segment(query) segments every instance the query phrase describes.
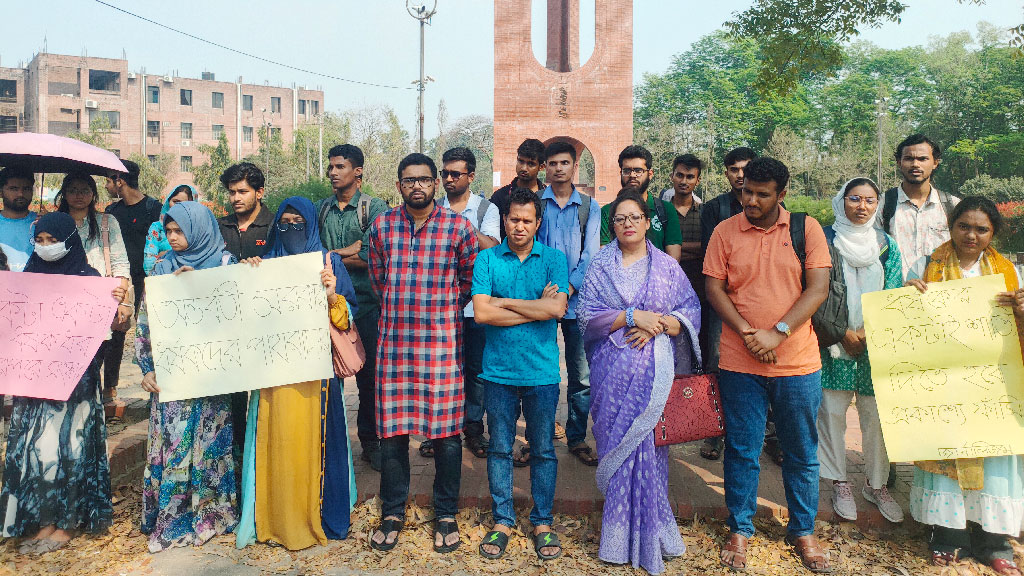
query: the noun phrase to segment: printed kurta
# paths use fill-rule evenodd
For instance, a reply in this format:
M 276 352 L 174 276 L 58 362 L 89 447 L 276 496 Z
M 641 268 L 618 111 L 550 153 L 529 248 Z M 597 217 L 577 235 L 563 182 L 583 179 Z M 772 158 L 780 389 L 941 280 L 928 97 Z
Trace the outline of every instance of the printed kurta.
M 429 438 L 444 438 L 457 434 L 462 428 L 464 416 L 464 384 L 462 372 L 462 348 L 463 307 L 468 301 L 478 244 L 472 222 L 448 209 L 436 206 L 418 231 L 404 206 L 399 206 L 376 218 L 369 231 L 369 270 L 374 289 L 381 296 L 376 383 L 377 432 L 381 438 L 420 433 Z

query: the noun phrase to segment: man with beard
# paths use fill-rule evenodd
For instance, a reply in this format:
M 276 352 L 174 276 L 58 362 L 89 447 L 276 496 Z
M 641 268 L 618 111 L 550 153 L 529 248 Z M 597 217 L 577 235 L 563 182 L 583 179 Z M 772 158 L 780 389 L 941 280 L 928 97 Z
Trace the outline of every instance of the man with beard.
M 435 204 L 434 197 L 438 182 L 436 164 L 427 156 L 414 152 L 399 162 L 397 187 L 404 203 L 377 218 L 369 227 L 369 272 L 375 291 L 381 296 L 376 387 L 377 431 L 380 438 L 382 466 L 380 484 L 382 521 L 371 536 L 370 547 L 384 551 L 394 549 L 403 526 L 410 482 L 409 445 L 411 433 L 433 440 L 435 469 L 433 501 L 435 511 L 434 550 L 445 554 L 458 548 L 460 541 L 456 520 L 462 463 L 460 435 L 464 422 L 465 398 L 461 359 L 463 309 L 469 298 L 478 243 L 473 225 L 465 217 Z
M 500 239 L 505 239 L 507 235 L 504 220 L 509 215 L 511 191 L 518 187 L 524 188 L 539 194 L 543 188 L 538 178 L 538 174 L 543 167 L 544 145 L 539 139 L 526 139 L 518 147 L 516 157 L 516 176 L 511 183 L 495 191 L 490 197 L 490 201 L 498 207 L 499 213 Z
M 903 140 L 896 148 L 895 156 L 903 181 L 900 186 L 890 189 L 884 194 L 881 218 L 875 219 L 878 225 L 895 239 L 903 259 L 903 275 L 905 280 L 912 266 L 925 256 L 929 256 L 939 246 L 951 238 L 947 221 L 948 215 L 960 199 L 934 187 L 931 180 L 932 174 L 941 161 L 941 147 L 922 134 L 914 134 Z
M 644 147 L 632 144 L 621 151 L 618 158 L 621 185 L 623 189 L 630 188 L 635 189 L 648 204 L 650 215 L 650 226 L 646 235 L 653 245 L 666 253 L 678 262 L 682 253 L 678 216 L 673 205 L 647 192 L 653 178 L 652 154 Z M 601 208 L 601 245 L 609 243 L 613 236 L 610 223 L 610 203 Z
M 242 162 L 228 168 L 221 176 L 220 180 L 226 191 L 233 213 L 219 219 L 219 227 L 226 244 L 226 249 L 240 261 L 252 257 L 262 257 L 268 248 L 267 239 L 274 214 L 263 204 L 265 178 L 261 170 L 254 163 Z
M 9 167 L 0 170 L 0 195 L 3 201 L 3 207 L 0 211 L 0 247 L 7 256 L 9 269 L 13 271 L 22 271 L 33 251 L 33 241 L 32 226 L 38 216 L 29 210 L 33 198 L 34 182 L 34 174 L 26 170 Z
M 365 363 L 355 376 L 359 399 L 357 417 L 357 433 L 361 448 L 361 457 L 373 470 L 380 471 L 381 467 L 379 442 L 376 429 L 376 411 L 374 398 L 378 331 L 377 327 L 380 316 L 380 302 L 372 287 L 368 271 L 368 231 L 373 220 L 388 209 L 386 201 L 363 192 L 360 187 L 364 168 L 364 155 L 359 147 L 349 144 L 334 145 L 329 151 L 327 174 L 334 194 L 318 202 L 317 209 L 322 244 L 325 249 L 338 253 L 342 258 L 353 284 L 358 306 L 355 316 L 355 325 L 365 350 Z

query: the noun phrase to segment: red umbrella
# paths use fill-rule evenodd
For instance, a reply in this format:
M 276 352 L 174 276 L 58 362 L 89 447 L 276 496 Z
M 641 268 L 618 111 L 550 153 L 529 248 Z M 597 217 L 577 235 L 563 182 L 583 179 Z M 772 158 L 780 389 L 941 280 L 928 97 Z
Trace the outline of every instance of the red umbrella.
M 104 176 L 111 171 L 127 173 L 127 169 L 118 157 L 111 152 L 78 140 L 54 135 L 24 132 L 16 133 L 0 134 L 0 166 L 9 167 L 20 167 L 36 173 L 56 173 L 83 172 L 94 175 Z

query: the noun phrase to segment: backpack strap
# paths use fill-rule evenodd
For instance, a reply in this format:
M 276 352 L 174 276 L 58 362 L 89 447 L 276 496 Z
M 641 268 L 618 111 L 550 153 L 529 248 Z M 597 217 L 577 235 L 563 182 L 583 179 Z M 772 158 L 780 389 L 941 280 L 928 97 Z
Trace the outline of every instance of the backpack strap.
M 357 208 L 361 231 L 364 233 L 368 230 L 370 223 L 370 208 L 372 200 L 372 197 L 360 191 L 360 197 L 357 203 Z
M 655 197 L 653 203 L 655 208 L 655 212 L 662 226 L 665 226 L 667 223 L 667 216 L 665 208 L 664 203 L 659 197 Z
M 586 230 L 592 206 L 593 199 L 585 194 L 579 194 L 583 200 L 579 206 L 577 212 L 581 236 L 581 252 L 586 242 Z
M 102 237 L 103 251 L 105 267 L 105 277 L 112 277 L 111 255 L 109 237 L 109 215 L 105 213 L 101 215 L 100 225 Z
M 894 187 L 886 191 L 884 195 L 882 213 L 882 228 L 886 234 L 890 233 L 890 226 L 892 218 L 894 217 L 897 205 L 898 189 Z
M 879 252 L 879 259 L 883 266 L 887 263 L 890 254 L 888 236 L 884 231 L 876 228 L 876 232 L 880 251 Z
M 323 230 L 325 225 L 328 214 L 334 197 L 332 196 L 326 198 L 321 201 L 318 214 L 318 221 L 320 230 Z
M 491 205 L 491 202 L 481 194 L 480 197 L 481 199 L 477 209 L 477 231 L 479 232 L 482 228 L 485 216 L 488 210 Z
M 726 195 L 721 195 L 723 196 L 719 202 L 719 223 L 723 222 L 732 216 L 731 211 L 731 198 Z M 726 194 L 732 194 L 731 191 Z
M 937 190 L 939 201 L 944 213 L 947 217 L 951 214 L 954 208 L 951 196 L 946 192 L 941 190 Z
M 792 246 L 797 256 L 801 266 L 802 271 L 801 276 L 802 285 L 806 288 L 806 244 L 805 231 L 806 213 L 800 212 L 792 212 L 789 225 Z
M 834 240 L 836 235 L 834 228 L 830 224 L 830 226 L 823 227 L 823 231 L 828 244 L 834 244 Z

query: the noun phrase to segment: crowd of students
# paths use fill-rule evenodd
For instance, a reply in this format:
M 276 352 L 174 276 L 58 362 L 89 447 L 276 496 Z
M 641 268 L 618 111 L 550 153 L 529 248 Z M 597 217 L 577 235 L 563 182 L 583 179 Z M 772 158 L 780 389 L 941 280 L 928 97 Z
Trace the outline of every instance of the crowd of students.
M 488 559 L 502 558 L 515 524 L 512 466 L 530 466 L 531 535 L 538 558 L 552 561 L 563 553 L 551 514 L 559 464 L 552 440 L 563 436 L 573 457 L 596 468 L 595 481 L 605 498 L 599 557 L 658 573 L 686 549 L 668 501 L 668 447 L 655 445 L 653 428 L 664 411 L 674 376 L 699 366 L 718 375 L 726 434 L 702 443 L 702 457 L 723 460 L 729 534 L 722 544 L 719 561 L 734 570 L 746 570 L 763 448 L 781 466 L 789 515 L 786 539 L 810 572 L 832 572 L 832 562 L 814 536 L 819 477 L 833 481 L 832 504 L 840 519 L 856 520 L 857 508 L 846 467 L 845 414 L 854 400 L 859 413 L 867 477 L 860 493 L 891 522 L 901 522 L 905 512 L 888 491 L 890 468 L 870 376 L 860 297 L 867 292 L 1002 272 L 1007 286 L 998 301 L 1024 319 L 1024 291 L 1013 265 L 990 245 L 1003 220 L 989 199 L 957 199 L 931 185 L 942 149 L 923 135 L 912 135 L 895 149 L 902 185 L 883 193 L 870 178 L 852 178 L 832 198 L 835 223 L 828 227 L 784 207 L 790 176 L 785 164 L 741 147 L 725 155 L 729 191 L 705 202 L 695 195 L 705 165 L 690 153 L 676 157 L 664 193 L 649 189 L 655 173 L 650 151 L 631 144 L 619 156 L 622 191 L 604 208 L 574 185 L 578 151 L 569 143 L 526 140 L 517 150 L 516 177 L 488 198 L 470 192 L 477 161 L 466 147 L 445 151 L 440 171 L 431 157 L 411 153 L 397 166 L 398 207 L 362 192 L 363 153 L 348 143 L 331 148 L 327 174 L 335 194 L 318 202 L 289 197 L 273 215 L 263 202 L 264 176 L 254 164 L 231 166 L 221 177 L 233 213 L 217 220 L 190 186 L 175 187 L 161 203 L 138 192 L 138 167 L 108 175 L 107 190 L 119 200 L 100 215 L 93 178 L 69 173 L 58 196 L 57 210 L 40 218 L 29 211 L 35 175 L 8 167 L 0 172 L 0 241 L 7 267 L 36 273 L 114 276 L 124 280 L 111 294 L 120 304 L 109 338 L 66 402 L 15 397 L 0 504 L 4 536 L 23 538 L 19 552 L 41 554 L 61 548 L 76 534 L 104 531 L 112 517 L 102 400 L 113 397 L 125 328 L 136 311 L 135 350 L 145 390 L 153 394 L 144 484 L 142 529 L 153 553 L 234 531 L 239 548 L 259 540 L 297 550 L 347 536 L 356 495 L 342 384 L 339 378 L 160 403 L 142 281 L 146 275 L 179 275 L 235 263 L 258 267 L 264 259 L 314 252 L 326 258 L 320 281 L 328 294 L 327 318 L 338 329 L 356 328 L 367 357 L 357 375 L 359 456 L 380 473 L 382 519 L 368 540 L 372 548 L 388 552 L 400 541 L 410 483 L 410 435 L 423 436 L 419 455 L 434 459 L 434 551 L 449 553 L 462 544 L 457 520 L 463 448 L 487 462 L 494 523 L 477 550 Z M 1024 525 L 1024 463 L 1018 455 L 972 460 L 917 462 L 909 503 L 913 518 L 931 526 L 932 563 L 942 566 L 970 554 L 1002 575 L 1020 575 L 1007 540 Z M 837 343 L 822 348 L 809 319 L 827 297 L 832 266 L 843 266 L 850 327 Z M 568 420 L 556 423 L 562 356 L 566 362 Z M 525 418 L 527 442 L 515 448 L 519 417 Z M 586 441 L 590 421 L 596 446 Z

